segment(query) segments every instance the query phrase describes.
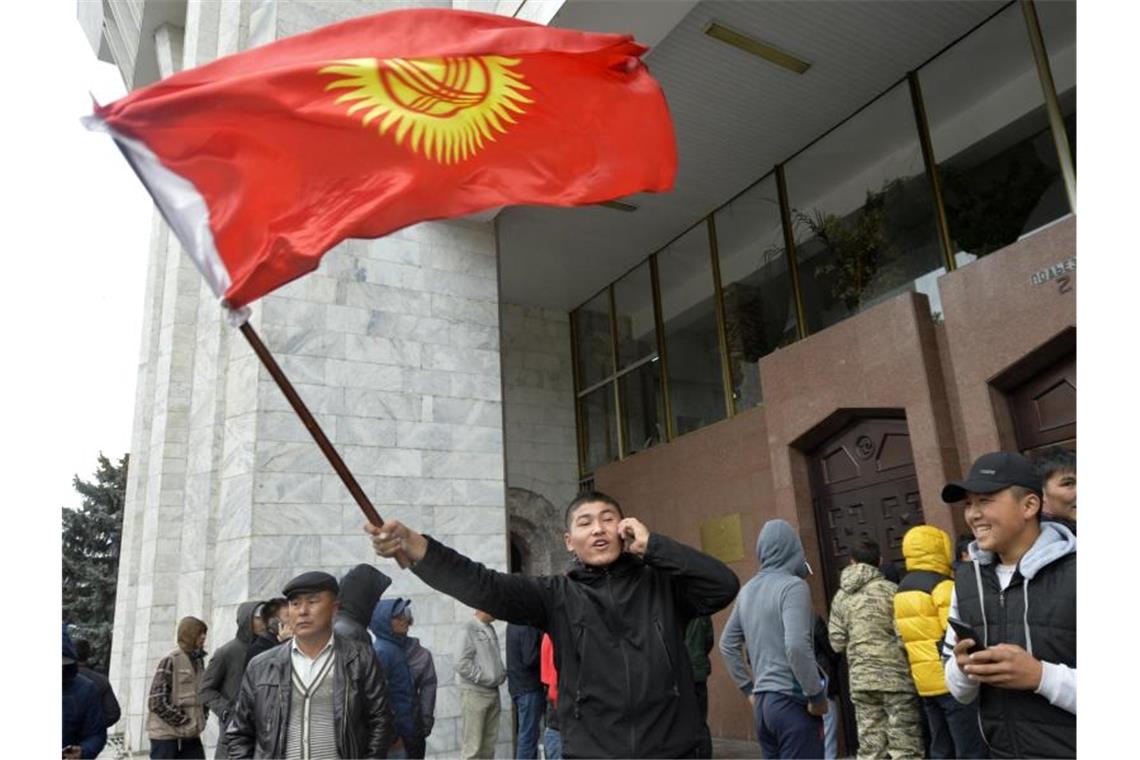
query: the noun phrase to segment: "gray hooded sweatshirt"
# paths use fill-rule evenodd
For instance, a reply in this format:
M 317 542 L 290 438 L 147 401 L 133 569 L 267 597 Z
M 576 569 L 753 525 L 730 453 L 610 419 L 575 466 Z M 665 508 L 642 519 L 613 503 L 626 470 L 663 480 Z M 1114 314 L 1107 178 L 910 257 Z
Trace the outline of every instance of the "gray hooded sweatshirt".
M 808 584 L 803 579 L 808 571 L 801 542 L 795 530 L 785 520 L 775 519 L 764 523 L 757 542 L 757 553 L 762 569 L 741 588 L 721 638 L 719 647 L 731 677 L 744 694 L 767 692 L 783 693 L 802 701 L 821 695 L 824 687 L 814 654 L 812 638 L 814 615 Z M 746 645 L 751 676 L 742 651 Z

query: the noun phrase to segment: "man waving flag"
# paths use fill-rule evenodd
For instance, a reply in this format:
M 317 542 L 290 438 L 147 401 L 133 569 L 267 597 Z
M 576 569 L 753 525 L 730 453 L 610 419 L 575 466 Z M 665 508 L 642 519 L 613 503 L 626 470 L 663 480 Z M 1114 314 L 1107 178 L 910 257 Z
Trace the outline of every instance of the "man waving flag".
M 639 57 L 646 51 L 630 37 L 551 28 L 496 15 L 437 9 L 408 9 L 354 19 L 234 55 L 177 74 L 95 110 L 85 123 L 112 135 L 219 299 L 241 323 L 245 304 L 316 268 L 322 255 L 346 237 L 375 238 L 420 221 L 455 217 L 512 204 L 574 205 L 596 203 L 640 191 L 670 190 L 677 169 L 674 135 L 663 93 Z

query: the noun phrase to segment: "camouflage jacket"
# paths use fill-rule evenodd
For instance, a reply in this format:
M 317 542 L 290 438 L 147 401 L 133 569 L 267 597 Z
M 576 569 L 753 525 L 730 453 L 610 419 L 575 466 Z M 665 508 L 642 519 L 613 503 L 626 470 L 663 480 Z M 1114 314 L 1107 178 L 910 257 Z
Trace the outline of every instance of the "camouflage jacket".
M 895 628 L 893 599 L 897 588 L 895 584 L 885 579 L 879 569 L 868 564 L 856 563 L 845 568 L 841 574 L 840 588 L 832 602 L 829 625 L 829 640 L 836 652 L 847 654 L 851 691 L 870 691 L 915 692 L 905 649 Z

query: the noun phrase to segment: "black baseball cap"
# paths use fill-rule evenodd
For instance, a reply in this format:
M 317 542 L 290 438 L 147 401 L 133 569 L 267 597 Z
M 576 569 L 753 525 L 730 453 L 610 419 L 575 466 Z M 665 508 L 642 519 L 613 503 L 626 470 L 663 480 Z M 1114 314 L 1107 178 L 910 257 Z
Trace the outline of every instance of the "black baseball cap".
M 984 454 L 977 459 L 972 466 L 966 479 L 948 483 L 942 490 L 942 500 L 948 504 L 963 501 L 968 492 L 988 494 L 1003 490 L 1012 486 L 1021 486 L 1041 495 L 1042 491 L 1041 479 L 1031 461 L 1020 453 L 1003 451 Z
M 335 595 L 339 593 L 339 585 L 334 575 L 321 571 L 310 571 L 298 575 L 287 583 L 283 590 L 283 595 L 288 599 L 295 595 L 303 593 L 313 593 L 321 591 L 330 591 Z

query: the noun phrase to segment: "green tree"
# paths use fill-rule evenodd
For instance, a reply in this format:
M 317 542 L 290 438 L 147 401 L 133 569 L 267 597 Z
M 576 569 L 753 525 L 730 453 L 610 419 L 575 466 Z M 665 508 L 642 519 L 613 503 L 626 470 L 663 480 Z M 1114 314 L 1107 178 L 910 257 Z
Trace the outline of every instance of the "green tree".
M 73 486 L 83 499 L 79 509 L 62 508 L 62 603 L 63 621 L 75 626 L 73 635 L 88 639 L 92 647 L 91 661 L 105 666 L 109 663 L 128 464 L 128 455 L 124 455 L 116 464 L 100 453 L 93 481 L 83 481 L 77 476 L 73 476 Z

